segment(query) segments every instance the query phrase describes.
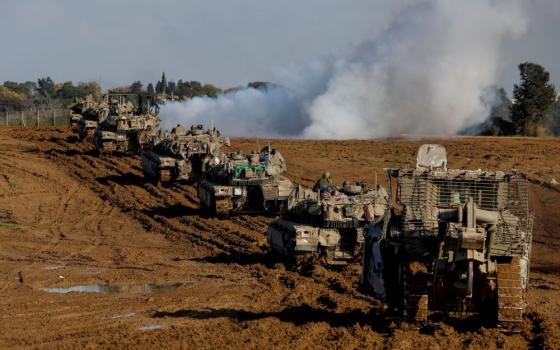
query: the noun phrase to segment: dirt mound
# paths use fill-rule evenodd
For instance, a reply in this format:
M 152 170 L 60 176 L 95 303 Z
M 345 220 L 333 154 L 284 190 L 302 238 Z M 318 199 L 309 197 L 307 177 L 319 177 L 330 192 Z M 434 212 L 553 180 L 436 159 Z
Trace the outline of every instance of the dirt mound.
M 435 315 L 431 323 L 420 329 L 396 322 L 383 304 L 358 291 L 359 267 L 354 265 L 342 270 L 312 269 L 304 273 L 290 269 L 268 253 L 266 246 L 266 227 L 272 218 L 240 216 L 225 220 L 206 217 L 199 212 L 195 189 L 188 183 L 166 188 L 144 180 L 137 156 L 97 157 L 87 145 L 81 143 L 66 129 L 23 130 L 0 128 L 0 265 L 3 299 L 0 303 L 5 326 L 0 331 L 0 346 L 41 348 L 91 346 L 110 348 L 253 347 L 307 348 L 312 347 L 377 348 L 501 348 L 553 347 L 558 345 L 560 305 L 557 297 L 560 286 L 560 259 L 555 253 L 560 242 L 560 193 L 536 184 L 531 186 L 531 203 L 536 212 L 536 222 L 532 279 L 529 295 L 530 311 L 522 335 L 506 335 L 481 327 L 482 321 L 474 319 L 457 319 Z M 288 162 L 289 175 L 295 182 L 311 185 L 324 170 L 330 170 L 336 182 L 346 179 L 385 183 L 381 168 L 413 164 L 418 145 L 423 141 L 278 141 L 272 144 L 281 150 Z M 549 181 L 548 177 L 560 178 L 560 142 L 552 140 L 470 138 L 445 141 L 451 167 L 507 169 L 514 165 L 539 181 Z M 68 288 L 78 286 L 91 293 L 50 293 L 40 288 Z M 233 139 L 233 147 L 248 150 L 256 148 L 254 140 Z

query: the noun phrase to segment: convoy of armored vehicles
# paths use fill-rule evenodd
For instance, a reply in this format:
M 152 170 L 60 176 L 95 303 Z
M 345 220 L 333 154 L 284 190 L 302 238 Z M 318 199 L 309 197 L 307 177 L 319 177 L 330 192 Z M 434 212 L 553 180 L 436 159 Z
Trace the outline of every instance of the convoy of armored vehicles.
M 110 95 L 108 102 L 108 116 L 98 122 L 98 126 L 93 136 L 93 143 L 97 151 L 101 153 L 137 153 L 149 145 L 151 140 L 156 134 L 159 128 L 160 120 L 159 116 L 141 108 L 135 106 L 131 101 L 131 97 L 136 95 L 124 94 Z
M 99 152 L 108 153 L 116 152 L 129 153 L 137 152 L 145 147 L 158 130 L 160 121 L 158 116 L 148 107 L 142 105 L 138 95 L 132 94 L 108 94 L 104 96 L 96 97 L 89 95 L 82 99 L 78 99 L 71 107 L 70 125 L 78 134 L 80 139 L 88 142 L 92 142 Z M 140 105 L 135 107 L 133 100 Z
M 441 145 L 423 144 L 418 151 L 416 168 L 385 169 L 387 176 L 387 189 L 377 185 L 371 187 L 365 182 L 345 182 L 341 185 L 313 190 L 293 183 L 286 177 L 286 162 L 279 151 L 269 146 L 249 153 L 239 151 L 226 154 L 221 150 L 231 142 L 213 127 L 207 131 L 199 124 L 187 129 L 179 125 L 170 131 L 159 130 L 159 116 L 148 108 L 136 108 L 127 95 L 111 95 L 100 98 L 88 97 L 72 105 L 71 125 L 83 139 L 92 140 L 97 150 L 103 153 L 141 153 L 142 170 L 147 178 L 166 183 L 189 179 L 196 180 L 197 193 L 202 210 L 212 215 L 223 216 L 252 213 L 280 215 L 268 227 L 267 238 L 271 250 L 286 257 L 313 256 L 316 264 L 343 265 L 361 260 L 363 269 L 361 286 L 385 301 L 407 321 L 425 322 L 431 312 L 479 313 L 505 331 L 519 331 L 525 308 L 524 292 L 528 285 L 533 218 L 528 203 L 527 179 L 517 171 L 448 170 L 445 150 Z

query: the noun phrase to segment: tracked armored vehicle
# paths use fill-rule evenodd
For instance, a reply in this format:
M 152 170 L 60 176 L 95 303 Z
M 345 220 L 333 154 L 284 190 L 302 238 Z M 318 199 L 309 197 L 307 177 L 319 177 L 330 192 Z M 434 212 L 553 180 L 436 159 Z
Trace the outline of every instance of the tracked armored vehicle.
M 445 149 L 438 145 L 424 145 L 419 149 L 416 169 L 387 169 L 389 187 L 394 186 L 396 207 L 387 231 L 381 232 L 370 232 L 366 237 L 363 282 L 394 305 L 405 319 L 421 322 L 425 321 L 431 311 L 447 312 L 476 313 L 484 315 L 481 319 L 492 320 L 501 329 L 511 332 L 519 331 L 525 307 L 524 294 L 528 284 L 533 216 L 529 208 L 527 182 L 524 176 L 517 172 L 448 170 Z
M 385 190 L 379 186 L 375 189 L 370 188 L 365 182 L 354 183 L 346 182 L 339 188 L 332 188 L 326 191 L 318 192 L 299 186 L 293 191 L 289 198 L 288 205 L 281 218 L 274 221 L 268 228 L 267 236 L 269 245 L 274 251 L 286 256 L 301 256 L 310 255 L 322 259 L 324 263 L 331 265 L 343 265 L 356 260 L 361 256 L 364 240 L 364 231 L 366 227 L 377 227 L 381 230 L 389 208 L 388 196 Z
M 258 151 L 247 154 L 241 152 L 233 153 L 221 160 L 216 159 L 215 164 L 207 172 L 204 179 L 197 184 L 197 191 L 202 209 L 212 214 L 223 215 L 238 213 L 276 213 L 284 206 L 293 187 L 292 182 L 282 175 L 286 172 L 286 163 L 279 151 L 266 146 L 259 153 Z
M 70 124 L 73 130 L 75 130 L 79 135 L 80 139 L 91 141 L 93 138 L 94 134 L 99 122 L 103 121 L 109 114 L 109 106 L 106 98 L 104 97 L 95 98 L 89 95 L 82 99 L 77 100 L 75 104 L 71 106 L 72 113 L 70 119 Z
M 71 129 L 77 131 L 79 121 L 83 118 L 83 114 L 85 110 L 89 107 L 89 105 L 93 103 L 93 98 L 90 94 L 84 98 L 77 98 L 75 102 L 70 107 L 71 113 L 70 117 L 69 122 Z
M 146 177 L 166 183 L 179 180 L 188 180 L 194 177 L 199 177 L 219 159 L 220 150 L 223 145 L 229 146 L 230 142 L 228 138 L 220 136 L 220 132 L 213 128 L 205 131 L 202 125 L 193 125 L 189 130 L 179 125 L 170 132 L 160 132 L 152 141 L 152 147 L 148 150 L 142 153 L 141 162 L 143 171 Z
M 142 111 L 136 108 L 127 95 L 114 95 L 110 97 L 109 106 L 109 116 L 99 123 L 93 137 L 93 142 L 97 151 L 101 153 L 136 153 L 147 147 L 151 144 L 151 139 L 156 136 L 160 121 L 160 117 L 149 111 Z

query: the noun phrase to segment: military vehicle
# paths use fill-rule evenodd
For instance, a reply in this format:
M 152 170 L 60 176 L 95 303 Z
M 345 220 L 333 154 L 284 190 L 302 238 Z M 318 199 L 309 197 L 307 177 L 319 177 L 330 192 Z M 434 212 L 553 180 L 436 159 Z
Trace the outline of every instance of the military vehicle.
M 93 137 L 93 142 L 97 151 L 101 153 L 136 153 L 149 146 L 152 138 L 156 136 L 160 121 L 159 117 L 143 107 L 137 108 L 131 101 L 131 97 L 136 96 L 131 94 L 120 94 L 118 95 L 109 95 L 109 114 L 106 118 L 99 122 Z
M 88 108 L 87 105 L 93 102 L 93 98 L 90 94 L 84 98 L 77 98 L 75 102 L 70 106 L 71 113 L 70 117 L 69 122 L 71 129 L 77 131 L 78 124 L 80 120 L 83 116 L 84 111 Z
M 159 181 L 167 183 L 178 180 L 188 180 L 194 177 L 198 177 L 215 162 L 215 160 L 220 154 L 220 150 L 223 145 L 229 146 L 230 142 L 228 138 L 220 136 L 220 132 L 214 128 L 205 131 L 202 125 L 193 125 L 189 130 L 179 125 L 169 132 L 161 131 L 152 140 L 152 147 L 148 150 L 142 153 L 141 162 L 143 171 L 146 177 Z
M 396 204 L 388 229 L 384 231 L 368 232 L 365 245 L 363 282 L 366 287 L 371 287 L 375 294 L 387 297 L 405 319 L 421 322 L 426 320 L 430 311 L 467 313 L 478 313 L 484 315 L 481 319 L 492 319 L 498 327 L 506 331 L 519 331 L 525 307 L 524 294 L 528 284 L 533 217 L 528 205 L 527 179 L 515 170 L 509 172 L 472 170 L 447 170 L 446 152 L 442 146 L 429 144 L 419 147 L 416 169 L 387 169 L 389 189 L 395 186 Z
M 275 213 L 284 206 L 293 187 L 292 182 L 281 174 L 286 173 L 286 163 L 280 152 L 268 146 L 261 150 L 246 154 L 242 152 L 231 153 L 228 157 L 216 158 L 202 181 L 197 183 L 197 193 L 203 210 L 222 216 L 237 213 Z
M 269 244 L 273 251 L 280 253 L 285 256 L 302 256 L 309 255 L 315 258 L 319 257 L 325 263 L 329 265 L 343 265 L 356 260 L 362 255 L 365 227 L 382 225 L 388 213 L 389 205 L 387 192 L 379 185 L 373 190 L 367 183 L 361 182 L 354 183 L 345 182 L 342 187 L 336 187 L 320 192 L 315 192 L 301 186 L 296 187 L 289 198 L 287 207 L 281 217 L 273 222 L 268 228 L 267 236 Z
M 79 135 L 80 139 L 92 141 L 95 130 L 99 122 L 105 119 L 109 113 L 109 106 L 105 97 L 94 98 L 91 94 L 82 99 L 78 99 L 71 107 L 72 112 L 70 119 L 70 124 L 73 130 L 75 130 Z

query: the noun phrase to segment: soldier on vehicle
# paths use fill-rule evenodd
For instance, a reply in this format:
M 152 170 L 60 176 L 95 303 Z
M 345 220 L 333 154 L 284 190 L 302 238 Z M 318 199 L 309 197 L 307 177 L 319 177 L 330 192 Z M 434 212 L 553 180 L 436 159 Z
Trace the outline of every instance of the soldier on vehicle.
M 318 192 L 322 192 L 329 191 L 329 189 L 333 187 L 333 185 L 331 179 L 330 172 L 326 171 L 322 176 L 315 184 L 313 187 L 313 191 Z

